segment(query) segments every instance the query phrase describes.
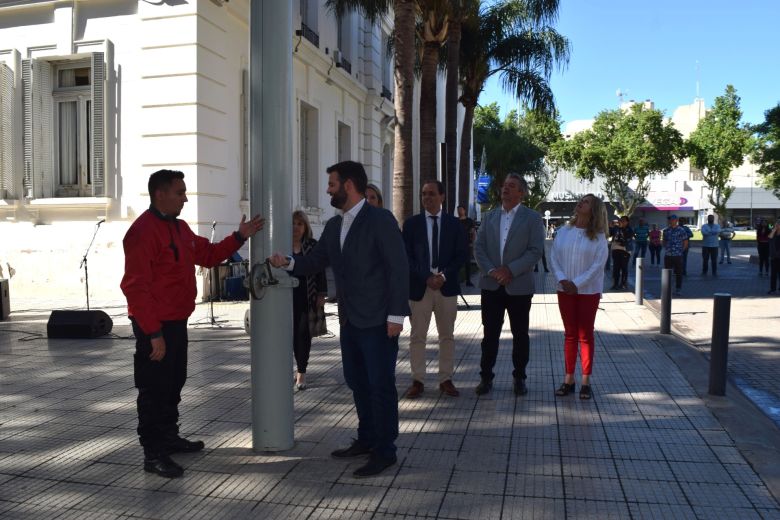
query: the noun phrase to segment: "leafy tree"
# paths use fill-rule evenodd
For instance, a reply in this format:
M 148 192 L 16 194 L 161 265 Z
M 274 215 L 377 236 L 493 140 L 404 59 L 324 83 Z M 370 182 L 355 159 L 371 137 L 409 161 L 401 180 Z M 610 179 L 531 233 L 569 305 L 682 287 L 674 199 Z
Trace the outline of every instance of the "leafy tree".
M 398 220 L 402 221 L 413 213 L 414 204 L 413 185 L 413 157 L 412 153 L 414 69 L 415 57 L 415 0 L 326 0 L 326 5 L 339 16 L 350 10 L 355 10 L 365 15 L 372 22 L 387 14 L 392 9 L 394 20 L 393 45 L 395 86 L 395 116 L 397 121 L 395 135 L 393 175 L 393 212 Z
M 752 157 L 753 161 L 761 166 L 758 171 L 762 178 L 762 185 L 767 189 L 771 190 L 780 199 L 780 104 L 765 112 L 765 121 L 761 124 L 753 127 L 757 137 Z
M 726 204 L 734 189 L 729 183 L 731 171 L 742 164 L 751 144 L 750 131 L 740 123 L 742 115 L 740 104 L 740 99 L 732 85 L 727 85 L 724 95 L 716 98 L 713 107 L 698 124 L 697 128 L 690 135 L 687 144 L 691 161 L 694 166 L 703 170 L 703 177 L 710 191 L 708 199 L 714 211 L 722 220 L 726 218 Z
M 477 107 L 475 113 L 474 133 L 475 145 L 478 149 L 486 149 L 486 169 L 491 175 L 491 184 L 489 188 L 490 206 L 496 206 L 500 200 L 500 187 L 508 173 L 517 173 L 527 178 L 529 182 L 529 193 L 524 203 L 535 209 L 546 197 L 555 180 L 557 170 L 545 165 L 544 159 L 550 146 L 561 138 L 559 121 L 543 114 L 526 109 L 521 115 L 513 110 L 508 113 L 504 121 L 500 121 L 498 103 L 493 103 L 484 107 Z
M 631 217 L 638 205 L 644 201 L 649 190 L 649 178 L 654 175 L 667 175 L 685 155 L 685 147 L 681 134 L 670 124 L 664 124 L 663 112 L 646 108 L 639 103 L 626 110 L 606 110 L 598 114 L 591 129 L 578 133 L 571 139 L 553 145 L 552 156 L 561 164 L 574 169 L 575 176 L 592 182 L 598 175 L 603 181 L 603 189 L 619 214 Z
M 466 109 L 461 135 L 459 185 L 459 203 L 467 203 L 470 170 L 471 132 L 479 96 L 488 78 L 498 73 L 503 88 L 528 103 L 531 108 L 550 114 L 554 113 L 554 101 L 549 81 L 553 68 L 568 63 L 569 55 L 569 42 L 550 25 L 557 19 L 559 0 L 498 0 L 478 9 L 476 15 L 464 18 L 462 25 L 460 63 L 462 94 L 460 100 Z

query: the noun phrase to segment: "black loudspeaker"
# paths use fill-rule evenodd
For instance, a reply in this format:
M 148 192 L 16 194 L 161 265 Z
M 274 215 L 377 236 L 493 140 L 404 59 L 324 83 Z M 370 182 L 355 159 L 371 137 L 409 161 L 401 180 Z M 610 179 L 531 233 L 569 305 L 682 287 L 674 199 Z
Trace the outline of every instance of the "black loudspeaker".
M 9 285 L 7 279 L 0 279 L 0 321 L 5 320 L 9 318 L 10 310 Z
M 47 334 L 49 338 L 81 338 L 88 339 L 95 338 L 106 335 L 112 331 L 113 321 L 105 312 L 97 310 L 91 310 L 87 311 L 83 310 L 74 311 L 68 310 L 54 310 L 51 314 L 47 326 Z

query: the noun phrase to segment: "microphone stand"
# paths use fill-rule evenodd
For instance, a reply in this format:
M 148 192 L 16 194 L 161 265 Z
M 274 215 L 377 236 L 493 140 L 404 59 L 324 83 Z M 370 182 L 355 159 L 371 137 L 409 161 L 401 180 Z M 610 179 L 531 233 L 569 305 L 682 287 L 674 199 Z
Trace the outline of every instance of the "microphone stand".
M 215 295 L 214 286 L 214 273 L 215 269 L 218 269 L 218 266 L 209 269 L 209 283 L 210 287 L 209 308 L 209 315 L 208 319 L 211 326 L 215 326 L 221 328 L 220 322 L 216 320 L 214 313 L 214 308 L 213 304 Z M 212 244 L 214 241 L 215 233 L 216 221 L 212 221 L 210 241 Z
M 90 311 L 89 298 L 88 273 L 88 254 L 93 244 L 100 226 L 105 220 L 104 218 L 97 223 L 91 240 L 85 252 L 79 267 L 80 270 L 83 265 L 85 273 L 86 297 L 87 311 Z

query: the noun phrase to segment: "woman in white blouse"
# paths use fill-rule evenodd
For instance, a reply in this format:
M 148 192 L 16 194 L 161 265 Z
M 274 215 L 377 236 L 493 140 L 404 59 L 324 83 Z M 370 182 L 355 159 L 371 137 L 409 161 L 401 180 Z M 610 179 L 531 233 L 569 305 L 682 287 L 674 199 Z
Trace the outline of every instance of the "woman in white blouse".
M 592 194 L 586 194 L 577 204 L 574 217 L 558 230 L 550 256 L 552 270 L 558 281 L 558 304 L 564 326 L 565 372 L 565 382 L 554 392 L 558 396 L 565 396 L 575 391 L 574 374 L 579 345 L 582 373 L 582 382 L 579 395 L 580 399 L 590 399 L 592 395 L 590 380 L 594 350 L 594 327 L 595 317 L 603 288 L 604 267 L 608 253 L 606 234 L 607 213 L 603 201 Z

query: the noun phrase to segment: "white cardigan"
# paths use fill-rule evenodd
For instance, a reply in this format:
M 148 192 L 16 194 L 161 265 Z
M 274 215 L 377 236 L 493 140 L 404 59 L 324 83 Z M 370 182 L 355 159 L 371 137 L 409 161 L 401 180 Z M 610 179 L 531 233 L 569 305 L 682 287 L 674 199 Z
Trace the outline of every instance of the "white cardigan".
M 577 286 L 579 294 L 599 294 L 603 292 L 604 269 L 608 254 L 608 247 L 606 239 L 603 233 L 599 233 L 594 241 L 589 239 L 584 230 L 571 225 L 567 224 L 557 231 L 550 257 L 553 272 L 557 281 L 570 280 Z

